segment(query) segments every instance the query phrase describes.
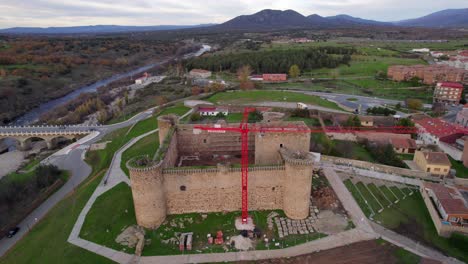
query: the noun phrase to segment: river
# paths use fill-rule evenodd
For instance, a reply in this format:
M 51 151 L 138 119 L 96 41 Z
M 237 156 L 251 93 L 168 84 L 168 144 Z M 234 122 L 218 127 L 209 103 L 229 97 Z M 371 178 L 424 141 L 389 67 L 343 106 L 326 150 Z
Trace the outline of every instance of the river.
M 68 102 L 73 99 L 77 98 L 80 94 L 84 93 L 95 92 L 98 88 L 109 84 L 120 79 L 139 74 L 152 68 L 164 64 L 169 60 L 166 60 L 156 63 L 149 64 L 127 72 L 119 74 L 114 75 L 106 79 L 101 80 L 90 85 L 83 86 L 64 96 L 47 102 L 42 104 L 38 107 L 31 110 L 25 114 L 19 117 L 8 125 L 20 126 L 24 126 L 29 125 L 37 121 L 42 114 L 46 113 L 51 110 L 58 106 L 62 105 Z M 183 56 L 184 59 L 193 57 L 197 57 L 211 50 L 211 46 L 207 45 L 202 45 L 201 49 L 195 52 L 187 54 Z

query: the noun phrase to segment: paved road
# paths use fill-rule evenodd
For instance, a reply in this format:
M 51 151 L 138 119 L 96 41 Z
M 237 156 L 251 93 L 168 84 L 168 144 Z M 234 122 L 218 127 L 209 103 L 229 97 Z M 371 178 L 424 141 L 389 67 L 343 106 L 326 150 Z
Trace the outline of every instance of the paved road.
M 95 133 L 98 134 L 85 142 L 79 141 L 57 152 L 42 162 L 56 165 L 61 169 L 71 171 L 71 178 L 66 182 L 62 188 L 49 197 L 42 205 L 37 208 L 30 214 L 19 224 L 20 230 L 12 239 L 4 238 L 0 240 L 0 257 L 7 251 L 18 241 L 38 222 L 59 202 L 68 194 L 72 191 L 88 177 L 91 172 L 90 166 L 83 160 L 85 152 L 88 146 L 98 141 L 104 136 L 109 133 L 120 128 L 126 127 L 150 117 L 155 108 L 154 108 L 138 114 L 130 119 L 120 123 L 100 127 Z
M 300 91 L 294 90 L 296 91 L 286 90 L 288 91 L 295 92 L 317 96 L 337 102 L 342 105 L 352 109 L 358 109 L 359 105 L 361 105 L 361 111 L 364 112 L 369 108 L 377 106 L 395 105 L 399 103 L 403 105 L 404 101 L 395 100 L 379 98 L 345 94 L 334 93 L 330 93 L 307 91 L 304 90 Z M 402 116 L 406 116 L 409 114 L 401 112 L 396 113 Z M 431 104 L 424 104 L 424 108 L 431 108 Z M 354 98 L 358 101 L 349 101 L 350 98 Z

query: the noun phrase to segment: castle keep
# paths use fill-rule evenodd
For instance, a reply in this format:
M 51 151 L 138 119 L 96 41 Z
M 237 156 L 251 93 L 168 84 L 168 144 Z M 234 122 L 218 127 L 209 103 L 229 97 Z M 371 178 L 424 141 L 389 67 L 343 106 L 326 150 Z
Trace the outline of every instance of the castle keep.
M 129 170 L 136 217 L 139 225 L 148 228 L 156 228 L 163 222 L 168 214 L 179 214 L 197 212 L 237 211 L 241 209 L 241 169 L 239 165 L 241 154 L 241 134 L 227 131 L 204 131 L 197 129 L 193 125 L 179 124 L 177 116 L 169 115 L 158 117 L 160 147 L 154 161 L 142 162 L 142 157 L 137 157 L 126 163 Z M 263 210 L 282 209 L 289 218 L 300 219 L 308 218 L 314 156 L 309 153 L 310 133 L 257 133 L 249 133 L 250 160 L 248 190 L 250 210 Z M 224 124 L 216 124 L 216 127 L 239 126 L 239 124 Z M 303 122 L 290 123 L 308 129 Z M 265 123 L 258 126 L 273 125 Z

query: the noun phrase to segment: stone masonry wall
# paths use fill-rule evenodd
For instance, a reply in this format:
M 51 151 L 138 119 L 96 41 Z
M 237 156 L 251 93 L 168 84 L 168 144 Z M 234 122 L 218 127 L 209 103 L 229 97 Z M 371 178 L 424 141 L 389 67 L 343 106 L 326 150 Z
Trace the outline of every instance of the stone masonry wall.
M 166 190 L 168 214 L 176 214 L 196 212 L 236 211 L 241 209 L 241 180 L 239 168 L 227 168 L 220 167 L 208 169 L 190 169 L 186 168 L 182 169 L 177 168 L 173 169 L 168 169 L 164 171 L 164 189 Z M 282 209 L 283 205 L 283 179 L 285 172 L 284 166 L 270 166 L 268 167 L 252 167 L 249 171 L 249 209 L 254 210 L 259 210 Z
M 255 136 L 255 164 L 259 165 L 276 164 L 280 164 L 283 162 L 279 153 L 280 148 L 287 148 L 292 150 L 305 152 L 309 152 L 310 144 L 310 133 L 270 133 L 257 133 Z
M 219 132 L 212 132 L 197 130 L 199 131 L 194 132 L 193 125 L 178 125 L 177 129 L 178 149 L 181 155 L 208 154 L 241 154 L 241 134 L 234 132 L 227 132 L 223 133 Z M 254 134 L 249 134 L 249 150 L 254 151 L 255 147 L 254 143 Z

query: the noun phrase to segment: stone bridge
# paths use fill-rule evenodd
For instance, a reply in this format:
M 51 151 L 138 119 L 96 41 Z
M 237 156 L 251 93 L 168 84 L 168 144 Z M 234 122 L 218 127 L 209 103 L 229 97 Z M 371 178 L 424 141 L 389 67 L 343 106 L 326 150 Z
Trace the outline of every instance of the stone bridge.
M 96 127 L 86 126 L 80 126 L 22 126 L 0 127 L 0 141 L 3 141 L 5 139 L 11 139 L 16 141 L 20 150 L 26 150 L 30 148 L 31 142 L 38 139 L 43 140 L 47 143 L 47 147 L 50 149 L 54 148 L 61 138 L 62 139 L 75 140 L 79 137 L 90 133 L 96 129 Z

